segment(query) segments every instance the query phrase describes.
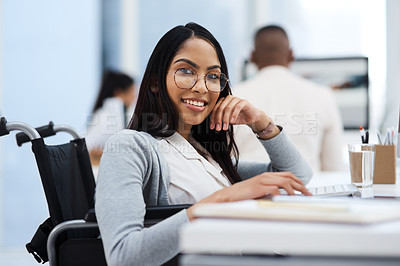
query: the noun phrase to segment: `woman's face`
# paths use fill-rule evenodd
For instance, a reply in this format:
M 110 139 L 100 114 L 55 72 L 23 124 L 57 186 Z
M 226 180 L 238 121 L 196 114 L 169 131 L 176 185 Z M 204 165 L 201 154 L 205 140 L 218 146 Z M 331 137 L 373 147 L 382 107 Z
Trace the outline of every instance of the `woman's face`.
M 219 96 L 219 92 L 214 92 L 207 89 L 205 82 L 204 75 L 215 74 L 219 76 L 221 69 L 220 63 L 216 52 L 213 46 L 208 42 L 202 39 L 194 37 L 186 41 L 176 55 L 172 60 L 168 70 L 166 79 L 167 91 L 175 110 L 179 116 L 178 132 L 190 130 L 193 125 L 197 125 L 203 122 L 206 117 L 210 114 L 214 107 Z M 182 89 L 183 86 L 178 82 L 176 83 L 174 77 L 175 72 L 176 75 L 183 74 L 191 74 L 198 75 L 197 81 L 191 89 Z
M 121 97 L 126 107 L 130 107 L 133 103 L 136 97 L 136 93 L 135 86 L 133 83 L 126 91 L 122 92 L 122 93 Z
M 129 108 L 133 103 L 136 97 L 136 91 L 135 86 L 133 83 L 130 87 L 125 90 L 120 89 L 116 89 L 113 96 L 116 97 L 120 98 L 125 106 L 125 107 Z

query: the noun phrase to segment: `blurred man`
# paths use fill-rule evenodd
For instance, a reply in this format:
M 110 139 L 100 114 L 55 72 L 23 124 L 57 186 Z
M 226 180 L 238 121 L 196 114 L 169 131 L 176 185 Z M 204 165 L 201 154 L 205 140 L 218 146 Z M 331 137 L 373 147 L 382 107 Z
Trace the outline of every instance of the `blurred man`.
M 343 127 L 339 112 L 333 93 L 330 88 L 321 86 L 296 75 L 287 68 L 294 59 L 293 53 L 290 47 L 288 37 L 284 29 L 278 26 L 272 25 L 261 28 L 256 32 L 254 40 L 254 49 L 251 55 L 251 61 L 258 67 L 259 71 L 255 77 L 238 85 L 234 89 L 234 95 L 248 100 L 257 107 L 265 111 L 277 124 L 282 126 L 290 138 L 309 162 L 314 171 L 328 171 L 343 170 L 342 141 Z M 255 140 L 252 132 L 247 132 L 242 128 L 238 128 L 239 135 L 236 139 L 242 159 L 265 160 L 266 154 L 259 142 Z

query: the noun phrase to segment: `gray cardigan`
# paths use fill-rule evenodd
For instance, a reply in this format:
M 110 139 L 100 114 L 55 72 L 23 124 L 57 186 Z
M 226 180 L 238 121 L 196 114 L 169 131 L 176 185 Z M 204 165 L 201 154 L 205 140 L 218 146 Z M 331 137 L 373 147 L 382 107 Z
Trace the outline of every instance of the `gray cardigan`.
M 108 140 L 102 157 L 97 181 L 95 206 L 97 219 L 102 237 L 107 261 L 109 265 L 160 265 L 175 256 L 179 251 L 178 243 L 179 235 L 179 230 L 183 224 L 188 223 L 188 218 L 185 210 L 178 213 L 149 228 L 143 228 L 145 211 L 146 206 L 169 205 L 168 190 L 170 182 L 170 173 L 168 165 L 162 153 L 158 151 L 158 141 L 147 133 L 130 130 L 123 130 Z M 271 163 L 239 162 L 238 171 L 243 180 L 267 171 L 290 171 L 306 183 L 311 179 L 312 172 L 306 161 L 288 139 L 283 131 L 279 135 L 269 140 L 260 140 L 270 157 Z

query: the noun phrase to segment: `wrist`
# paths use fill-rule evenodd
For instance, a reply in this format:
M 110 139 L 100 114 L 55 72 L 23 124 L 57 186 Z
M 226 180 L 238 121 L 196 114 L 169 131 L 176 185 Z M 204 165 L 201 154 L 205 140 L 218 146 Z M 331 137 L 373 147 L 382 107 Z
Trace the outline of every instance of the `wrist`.
M 248 125 L 252 130 L 255 133 L 263 131 L 266 127 L 267 128 L 271 121 L 271 118 L 264 113 L 265 112 L 260 112 L 259 116 L 258 114 L 258 118 L 256 121 L 249 124 Z
M 187 209 L 186 210 L 187 216 L 189 221 L 193 221 L 195 218 L 193 214 L 193 210 L 194 206 L 192 206 Z
M 218 203 L 227 202 L 229 201 L 227 192 L 226 192 L 229 187 L 227 188 L 221 189 L 215 192 L 208 197 L 201 201 L 203 203 Z
M 258 132 L 255 132 L 258 138 L 263 139 L 268 139 L 272 138 L 280 133 L 280 131 L 279 129 L 272 120 L 273 119 L 269 119 L 269 123 L 267 127 L 266 127 L 262 130 Z

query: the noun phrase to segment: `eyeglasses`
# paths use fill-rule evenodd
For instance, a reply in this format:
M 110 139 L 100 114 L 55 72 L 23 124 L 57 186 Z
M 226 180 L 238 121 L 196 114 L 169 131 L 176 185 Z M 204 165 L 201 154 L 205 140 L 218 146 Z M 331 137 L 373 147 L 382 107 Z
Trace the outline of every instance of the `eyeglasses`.
M 183 89 L 192 89 L 198 81 L 199 76 L 196 72 L 189 69 L 182 68 L 173 73 L 167 73 L 173 75 L 174 75 L 174 80 L 177 87 Z M 209 73 L 205 75 L 199 75 L 204 77 L 206 88 L 210 91 L 215 92 L 219 92 L 223 90 L 228 82 L 228 79 L 225 74 L 221 73 Z

